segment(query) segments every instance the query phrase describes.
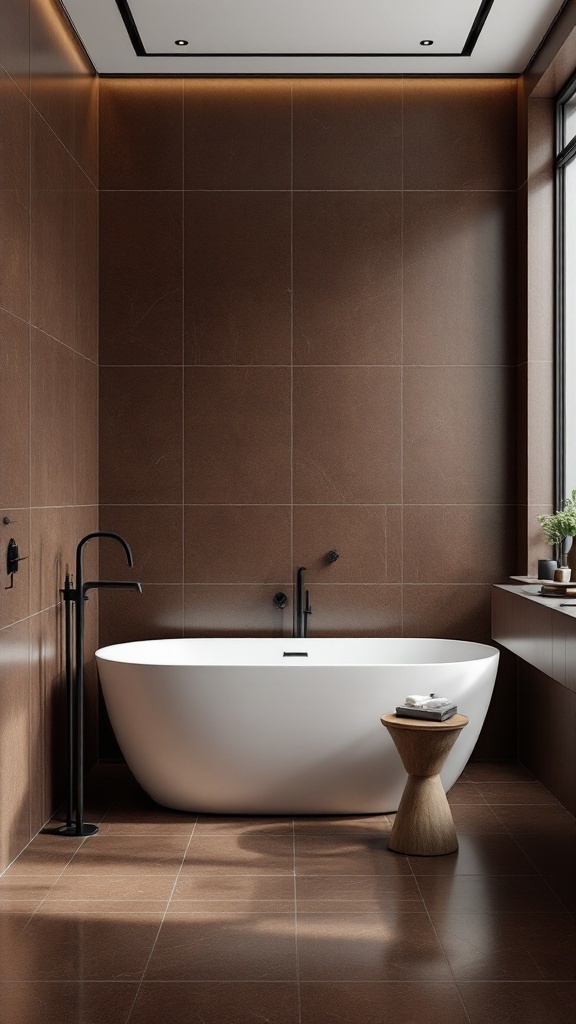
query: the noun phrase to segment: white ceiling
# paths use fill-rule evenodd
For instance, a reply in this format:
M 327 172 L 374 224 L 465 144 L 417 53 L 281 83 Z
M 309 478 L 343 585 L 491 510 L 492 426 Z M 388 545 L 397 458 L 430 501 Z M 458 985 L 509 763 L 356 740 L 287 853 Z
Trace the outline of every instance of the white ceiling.
M 523 72 L 565 0 L 350 0 L 61 0 L 97 71 L 104 74 L 242 75 L 451 74 L 515 74 Z M 487 10 L 487 16 L 476 39 L 473 26 Z M 433 46 L 421 47 L 421 39 L 433 39 Z M 176 46 L 175 39 L 188 40 L 187 46 Z

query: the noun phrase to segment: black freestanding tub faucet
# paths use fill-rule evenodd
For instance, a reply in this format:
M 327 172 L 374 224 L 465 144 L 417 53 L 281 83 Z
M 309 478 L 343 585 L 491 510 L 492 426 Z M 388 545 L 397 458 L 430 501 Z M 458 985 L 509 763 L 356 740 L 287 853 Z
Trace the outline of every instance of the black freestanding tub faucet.
M 309 591 L 304 589 L 304 573 L 307 567 L 300 567 L 297 571 L 296 594 L 296 610 L 295 629 L 294 634 L 296 638 L 305 638 L 308 634 L 308 618 L 312 613 Z
M 76 586 L 72 586 L 70 575 L 66 574 L 62 595 L 66 606 L 66 671 L 68 702 L 68 776 L 67 825 L 58 830 L 61 836 L 90 836 L 98 832 L 98 826 L 83 822 L 84 805 L 84 604 L 88 599 L 88 591 L 95 589 L 120 589 L 142 591 L 140 582 L 102 580 L 84 582 L 83 556 L 85 546 L 94 538 L 110 538 L 117 541 L 124 549 L 128 566 L 133 567 L 132 552 L 127 542 L 118 534 L 106 531 L 97 531 L 87 535 L 78 543 L 76 551 Z M 75 610 L 75 670 L 72 674 L 71 605 Z

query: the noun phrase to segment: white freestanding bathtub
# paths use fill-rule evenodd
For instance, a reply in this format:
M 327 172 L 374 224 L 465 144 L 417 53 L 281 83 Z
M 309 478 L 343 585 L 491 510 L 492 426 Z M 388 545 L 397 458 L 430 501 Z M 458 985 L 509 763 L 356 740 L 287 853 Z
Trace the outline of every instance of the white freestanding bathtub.
M 96 654 L 106 704 L 118 742 L 135 777 L 154 800 L 171 808 L 226 814 L 364 814 L 396 810 L 407 778 L 398 754 L 379 716 L 394 711 L 407 694 L 430 693 L 451 698 L 470 719 L 449 756 L 441 780 L 449 790 L 466 764 L 480 732 L 492 694 L 499 657 L 498 649 L 474 643 L 436 639 L 210 639 L 147 640 L 101 648 Z

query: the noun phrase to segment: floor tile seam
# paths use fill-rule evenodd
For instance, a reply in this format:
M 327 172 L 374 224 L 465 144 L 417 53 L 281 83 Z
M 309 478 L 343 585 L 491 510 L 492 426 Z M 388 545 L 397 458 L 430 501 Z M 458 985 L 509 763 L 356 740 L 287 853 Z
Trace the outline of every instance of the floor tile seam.
M 423 893 L 422 892 L 418 881 L 418 877 L 414 875 L 417 888 L 425 908 L 425 912 L 427 917 L 435 939 L 438 946 L 442 952 L 445 964 L 450 974 L 452 981 L 456 984 L 456 979 L 443 944 L 440 939 L 433 921 Z M 469 1021 L 470 1019 L 464 1006 L 464 1008 Z
M 487 806 L 491 808 L 521 807 L 533 810 L 542 810 L 543 808 L 558 807 L 564 807 L 559 801 L 544 801 L 531 803 L 527 801 L 516 801 L 510 800 L 497 802 L 493 801 L 489 801 L 484 798 Z
M 78 851 L 86 842 L 86 836 L 75 850 L 70 859 L 59 874 L 54 880 L 53 884 L 35 909 L 22 932 L 24 932 L 28 927 L 44 905 L 50 893 L 62 877 Z M 64 843 L 67 837 L 62 836 Z
M 561 804 L 519 804 L 500 804 L 490 805 L 491 809 L 500 822 L 506 829 L 510 835 L 516 834 L 521 835 L 539 835 L 543 837 L 549 837 L 553 835 L 574 835 L 576 830 L 576 818 Z M 534 831 L 524 832 L 519 829 L 514 830 L 498 817 L 496 808 L 516 807 L 520 807 L 524 808 L 528 811 L 530 809 L 537 812 L 547 807 L 555 807 L 560 806 L 569 815 L 572 820 L 570 822 L 571 828 L 563 831 L 559 829 L 552 832 L 540 829 Z
M 132 1005 L 125 1020 L 124 1024 L 129 1024 L 131 1018 L 137 1003 L 139 994 L 158 941 L 175 889 L 182 870 L 183 864 L 190 845 L 194 829 L 194 827 L 182 856 L 180 867 L 174 880 L 170 894 L 159 925 L 148 957 L 144 966 L 134 998 Z

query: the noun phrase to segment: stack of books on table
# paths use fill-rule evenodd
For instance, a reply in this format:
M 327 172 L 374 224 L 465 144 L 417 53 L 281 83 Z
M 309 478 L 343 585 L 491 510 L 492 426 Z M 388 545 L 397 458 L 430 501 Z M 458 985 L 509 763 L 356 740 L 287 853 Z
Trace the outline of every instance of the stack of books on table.
M 406 706 L 397 706 L 396 711 L 396 717 L 406 717 L 422 719 L 433 721 L 444 721 L 454 716 L 457 712 L 457 706 L 454 704 L 448 704 L 434 710 L 428 710 L 423 708 Z
M 576 598 L 576 581 L 567 583 L 561 583 L 550 581 L 546 581 L 541 584 L 540 596 L 559 598 Z

